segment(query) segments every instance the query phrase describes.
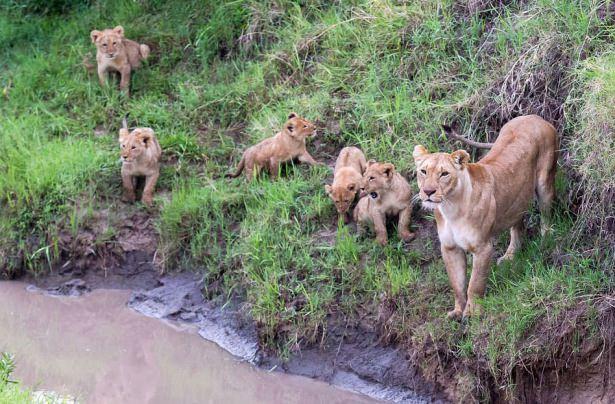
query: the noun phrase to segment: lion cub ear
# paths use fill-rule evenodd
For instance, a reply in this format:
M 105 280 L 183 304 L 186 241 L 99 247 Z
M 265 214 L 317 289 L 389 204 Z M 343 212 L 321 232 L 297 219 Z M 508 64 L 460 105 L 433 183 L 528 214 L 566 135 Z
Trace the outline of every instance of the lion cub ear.
M 297 118 L 298 116 L 298 114 L 294 112 L 292 112 L 288 115 L 288 119 Z
M 120 142 L 121 140 L 129 135 L 129 132 L 127 128 L 121 128 L 119 131 L 119 138 Z
M 93 43 L 96 43 L 97 39 L 102 35 L 102 32 L 97 30 L 92 30 L 90 34 L 90 37 Z
M 136 135 L 137 139 L 142 141 L 145 146 L 147 147 L 151 144 L 154 134 L 153 130 L 149 128 L 142 128 Z
M 367 161 L 367 167 L 369 167 L 377 162 L 375 161 L 377 160 L 371 159 Z
M 458 150 L 452 153 L 451 152 L 451 157 L 453 161 L 453 162 L 458 168 L 462 168 L 469 163 L 470 159 L 470 157 L 468 153 L 464 150 Z
M 325 189 L 325 193 L 326 191 L 327 195 L 331 195 L 332 189 L 333 188 L 329 185 L 327 183 L 324 187 Z
M 392 164 L 390 163 L 386 163 L 382 165 L 383 169 L 383 171 L 382 171 L 385 176 L 390 179 L 393 175 L 395 171 L 395 166 Z
M 113 29 L 113 31 L 122 37 L 124 36 L 124 29 L 120 24 Z

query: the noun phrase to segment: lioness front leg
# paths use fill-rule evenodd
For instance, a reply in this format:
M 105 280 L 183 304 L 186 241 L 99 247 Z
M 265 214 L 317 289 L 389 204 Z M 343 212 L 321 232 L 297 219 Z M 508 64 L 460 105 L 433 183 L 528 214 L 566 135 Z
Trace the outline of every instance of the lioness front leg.
M 375 213 L 372 218 L 375 234 L 376 232 L 376 239 L 379 244 L 383 246 L 387 244 L 388 240 L 386 225 L 386 218 L 385 214 Z
M 158 171 L 154 174 L 146 177 L 146 180 L 143 192 L 142 201 L 147 207 L 151 207 L 153 200 L 153 195 L 155 188 L 156 183 L 159 176 Z
M 464 309 L 466 306 L 466 293 L 465 289 L 466 275 L 466 254 L 462 249 L 456 246 L 447 246 L 441 245 L 441 251 L 449 279 L 449 281 L 454 293 L 455 305 L 454 310 L 448 312 L 447 317 L 457 319 L 461 317 Z
M 298 156 L 298 160 L 301 162 L 309 164 L 314 166 L 315 165 L 321 165 L 325 164 L 320 162 L 316 161 L 307 151 L 302 154 Z
M 411 222 L 411 213 L 412 211 L 410 206 L 408 206 L 399 213 L 398 226 L 398 232 L 399 236 L 403 241 L 408 242 L 415 238 L 415 234 L 409 231 L 409 227 Z
M 121 91 L 125 91 L 128 96 L 130 93 L 130 83 L 131 69 L 129 65 L 121 70 L 120 71 L 121 78 L 120 81 L 120 89 Z
M 122 200 L 126 202 L 134 202 L 136 198 L 135 193 L 135 189 L 133 180 L 133 176 L 129 175 L 125 173 L 122 173 L 123 193 Z
M 473 264 L 472 271 L 468 287 L 467 300 L 466 306 L 463 312 L 463 316 L 466 317 L 479 314 L 479 307 L 475 300 L 484 296 L 487 281 L 490 271 L 490 267 L 492 260 L 492 256 L 494 249 L 492 243 L 490 242 L 480 247 L 479 247 L 473 255 Z

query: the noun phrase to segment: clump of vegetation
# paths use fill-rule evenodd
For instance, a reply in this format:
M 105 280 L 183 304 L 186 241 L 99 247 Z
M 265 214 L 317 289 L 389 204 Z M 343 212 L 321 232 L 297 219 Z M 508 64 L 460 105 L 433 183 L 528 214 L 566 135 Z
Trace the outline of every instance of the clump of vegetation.
M 615 175 L 615 159 L 612 152 L 615 148 L 615 123 L 612 106 L 615 101 L 615 53 L 611 48 L 593 57 L 587 59 L 577 67 L 575 73 L 578 86 L 567 102 L 571 117 L 569 130 L 579 135 L 569 138 L 569 166 L 576 174 L 577 183 L 572 187 L 577 193 L 575 200 L 578 217 L 576 227 L 579 245 L 589 244 L 594 248 L 595 254 L 602 257 L 606 268 L 613 268 L 612 246 L 615 245 Z
M 14 357 L 6 352 L 0 352 L 0 402 L 5 403 L 13 403 L 17 404 L 22 403 L 26 404 L 31 402 L 31 397 L 29 392 L 22 390 L 17 382 L 11 380 L 11 375 L 15 368 Z
M 243 299 L 247 313 L 256 320 L 263 345 L 284 355 L 326 340 L 333 318 L 349 324 L 369 324 L 380 332 L 383 340 L 405 346 L 421 363 L 426 374 L 440 381 L 448 368 L 460 370 L 454 382 L 458 398 L 514 394 L 515 376 L 541 363 L 555 363 L 569 340 L 544 332 L 564 323 L 579 325 L 574 338 L 589 343 L 604 331 L 604 296 L 613 293 L 613 245 L 613 69 L 613 19 L 611 2 L 584 0 L 477 1 L 459 2 L 449 0 L 400 2 L 377 0 L 346 2 L 275 0 L 144 2 L 113 0 L 80 4 L 59 14 L 18 7 L 12 2 L 0 6 L 0 80 L 3 120 L 0 124 L 0 272 L 12 276 L 23 269 L 43 273 L 66 257 L 60 234 L 81 232 L 88 218 L 101 210 L 112 216 L 105 243 L 113 245 L 120 212 L 132 211 L 119 202 L 120 191 L 117 134 L 122 116 L 130 112 L 130 125 L 153 127 L 164 151 L 156 208 L 148 213 L 155 218 L 159 241 L 157 257 L 165 270 L 191 269 L 204 272 L 207 295 Z M 277 132 L 290 110 L 316 122 L 320 133 L 308 142 L 308 151 L 318 159 L 332 163 L 343 145 L 358 145 L 369 158 L 391 162 L 414 183 L 411 150 L 417 142 L 437 151 L 459 148 L 439 134 L 441 123 L 457 122 L 468 137 L 493 141 L 502 124 L 517 115 L 536 113 L 555 123 L 563 138 L 554 233 L 544 240 L 536 232 L 537 213 L 528 214 L 529 232 L 523 252 L 513 262 L 494 269 L 484 301 L 484 315 L 463 325 L 442 318 L 453 302 L 438 248 L 432 216 L 416 210 L 412 230 L 420 232 L 417 240 L 404 246 L 391 229 L 389 246 L 382 248 L 339 223 L 322 185 L 332 175 L 326 168 L 286 165 L 280 180 L 261 179 L 250 184 L 221 178 L 239 159 L 244 148 Z M 127 36 L 153 48 L 148 64 L 134 75 L 129 100 L 113 86 L 103 89 L 81 64 L 84 56 L 95 54 L 88 32 L 122 24 Z

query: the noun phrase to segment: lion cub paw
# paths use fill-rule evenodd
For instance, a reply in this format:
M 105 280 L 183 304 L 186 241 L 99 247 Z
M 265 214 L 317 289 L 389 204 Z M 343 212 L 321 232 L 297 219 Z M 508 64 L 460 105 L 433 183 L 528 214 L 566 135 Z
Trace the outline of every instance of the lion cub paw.
M 462 311 L 459 309 L 454 309 L 456 310 L 452 310 L 447 313 L 447 318 L 449 319 L 456 320 L 460 320 L 462 317 Z
M 468 302 L 463 312 L 463 317 L 465 318 L 472 317 L 476 317 L 480 315 L 481 314 L 481 310 L 480 305 L 476 304 L 477 303 Z
M 125 193 L 124 195 L 123 193 L 122 199 L 121 197 L 122 202 L 129 203 L 133 203 L 136 201 L 136 197 L 135 194 L 129 194 Z
M 401 239 L 405 242 L 409 242 L 415 239 L 416 235 L 415 233 L 409 232 L 405 232 L 400 235 Z

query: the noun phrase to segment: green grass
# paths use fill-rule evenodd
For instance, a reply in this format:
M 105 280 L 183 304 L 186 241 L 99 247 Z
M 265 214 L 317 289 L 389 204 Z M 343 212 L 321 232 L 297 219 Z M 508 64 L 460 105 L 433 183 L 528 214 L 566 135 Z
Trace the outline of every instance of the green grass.
M 356 0 L 351 2 L 269 0 L 146 2 L 116 0 L 83 2 L 70 7 L 60 0 L 41 9 L 38 1 L 24 3 L 10 2 L 0 7 L 0 111 L 0 271 L 8 275 L 25 269 L 42 274 L 63 259 L 62 233 L 77 234 L 98 209 L 121 217 L 117 132 L 122 118 L 128 112 L 131 125 L 152 126 L 165 150 L 154 215 L 159 238 L 158 258 L 166 271 L 189 269 L 205 273 L 204 292 L 209 296 L 239 297 L 258 324 L 262 344 L 283 354 L 325 340 L 332 315 L 354 324 L 365 318 L 387 339 L 413 350 L 424 347 L 426 367 L 440 354 L 456 363 L 486 364 L 484 373 L 469 365 L 464 375 L 471 397 L 481 396 L 489 382 L 512 391 L 513 369 L 555 356 L 555 346 L 533 344 L 541 331 L 581 304 L 580 320 L 598 322 L 590 313 L 602 294 L 613 289 L 612 273 L 604 272 L 612 258 L 612 179 L 613 131 L 613 24 L 603 17 L 609 1 L 536 0 L 520 2 L 484 2 L 485 8 L 471 9 L 451 0 L 405 2 Z M 265 177 L 250 184 L 220 178 L 237 163 L 244 148 L 275 133 L 291 110 L 317 122 L 320 134 L 307 147 L 318 160 L 333 161 L 341 146 L 359 145 L 369 158 L 391 162 L 414 183 L 411 150 L 418 142 L 435 151 L 459 148 L 441 136 L 440 124 L 456 121 L 469 137 L 492 141 L 502 124 L 516 115 L 536 112 L 556 124 L 562 136 L 557 214 L 552 237 L 544 240 L 536 235 L 537 215 L 533 209 L 528 218 L 530 230 L 523 252 L 510 264 L 494 269 L 483 305 L 484 316 L 465 325 L 443 320 L 453 301 L 439 252 L 427 235 L 405 247 L 392 230 L 389 246 L 383 248 L 337 223 L 337 216 L 322 187 L 332 174 L 327 169 L 288 165 L 277 182 Z M 153 50 L 149 63 L 133 75 L 131 99 L 120 94 L 115 86 L 102 89 L 80 64 L 84 55 L 94 56 L 89 31 L 124 24 L 127 37 L 149 44 Z M 433 225 L 433 218 L 423 212 L 415 214 L 414 229 Z M 113 244 L 117 218 L 110 218 L 111 228 L 101 239 Z M 532 345 L 545 348 L 538 354 L 527 351 Z M 501 251 L 507 243 L 504 235 L 498 247 Z
M 0 351 L 0 403 L 7 404 L 31 403 L 31 396 L 29 392 L 21 388 L 19 384 L 11 379 L 11 375 L 15 368 L 14 359 L 11 355 Z

